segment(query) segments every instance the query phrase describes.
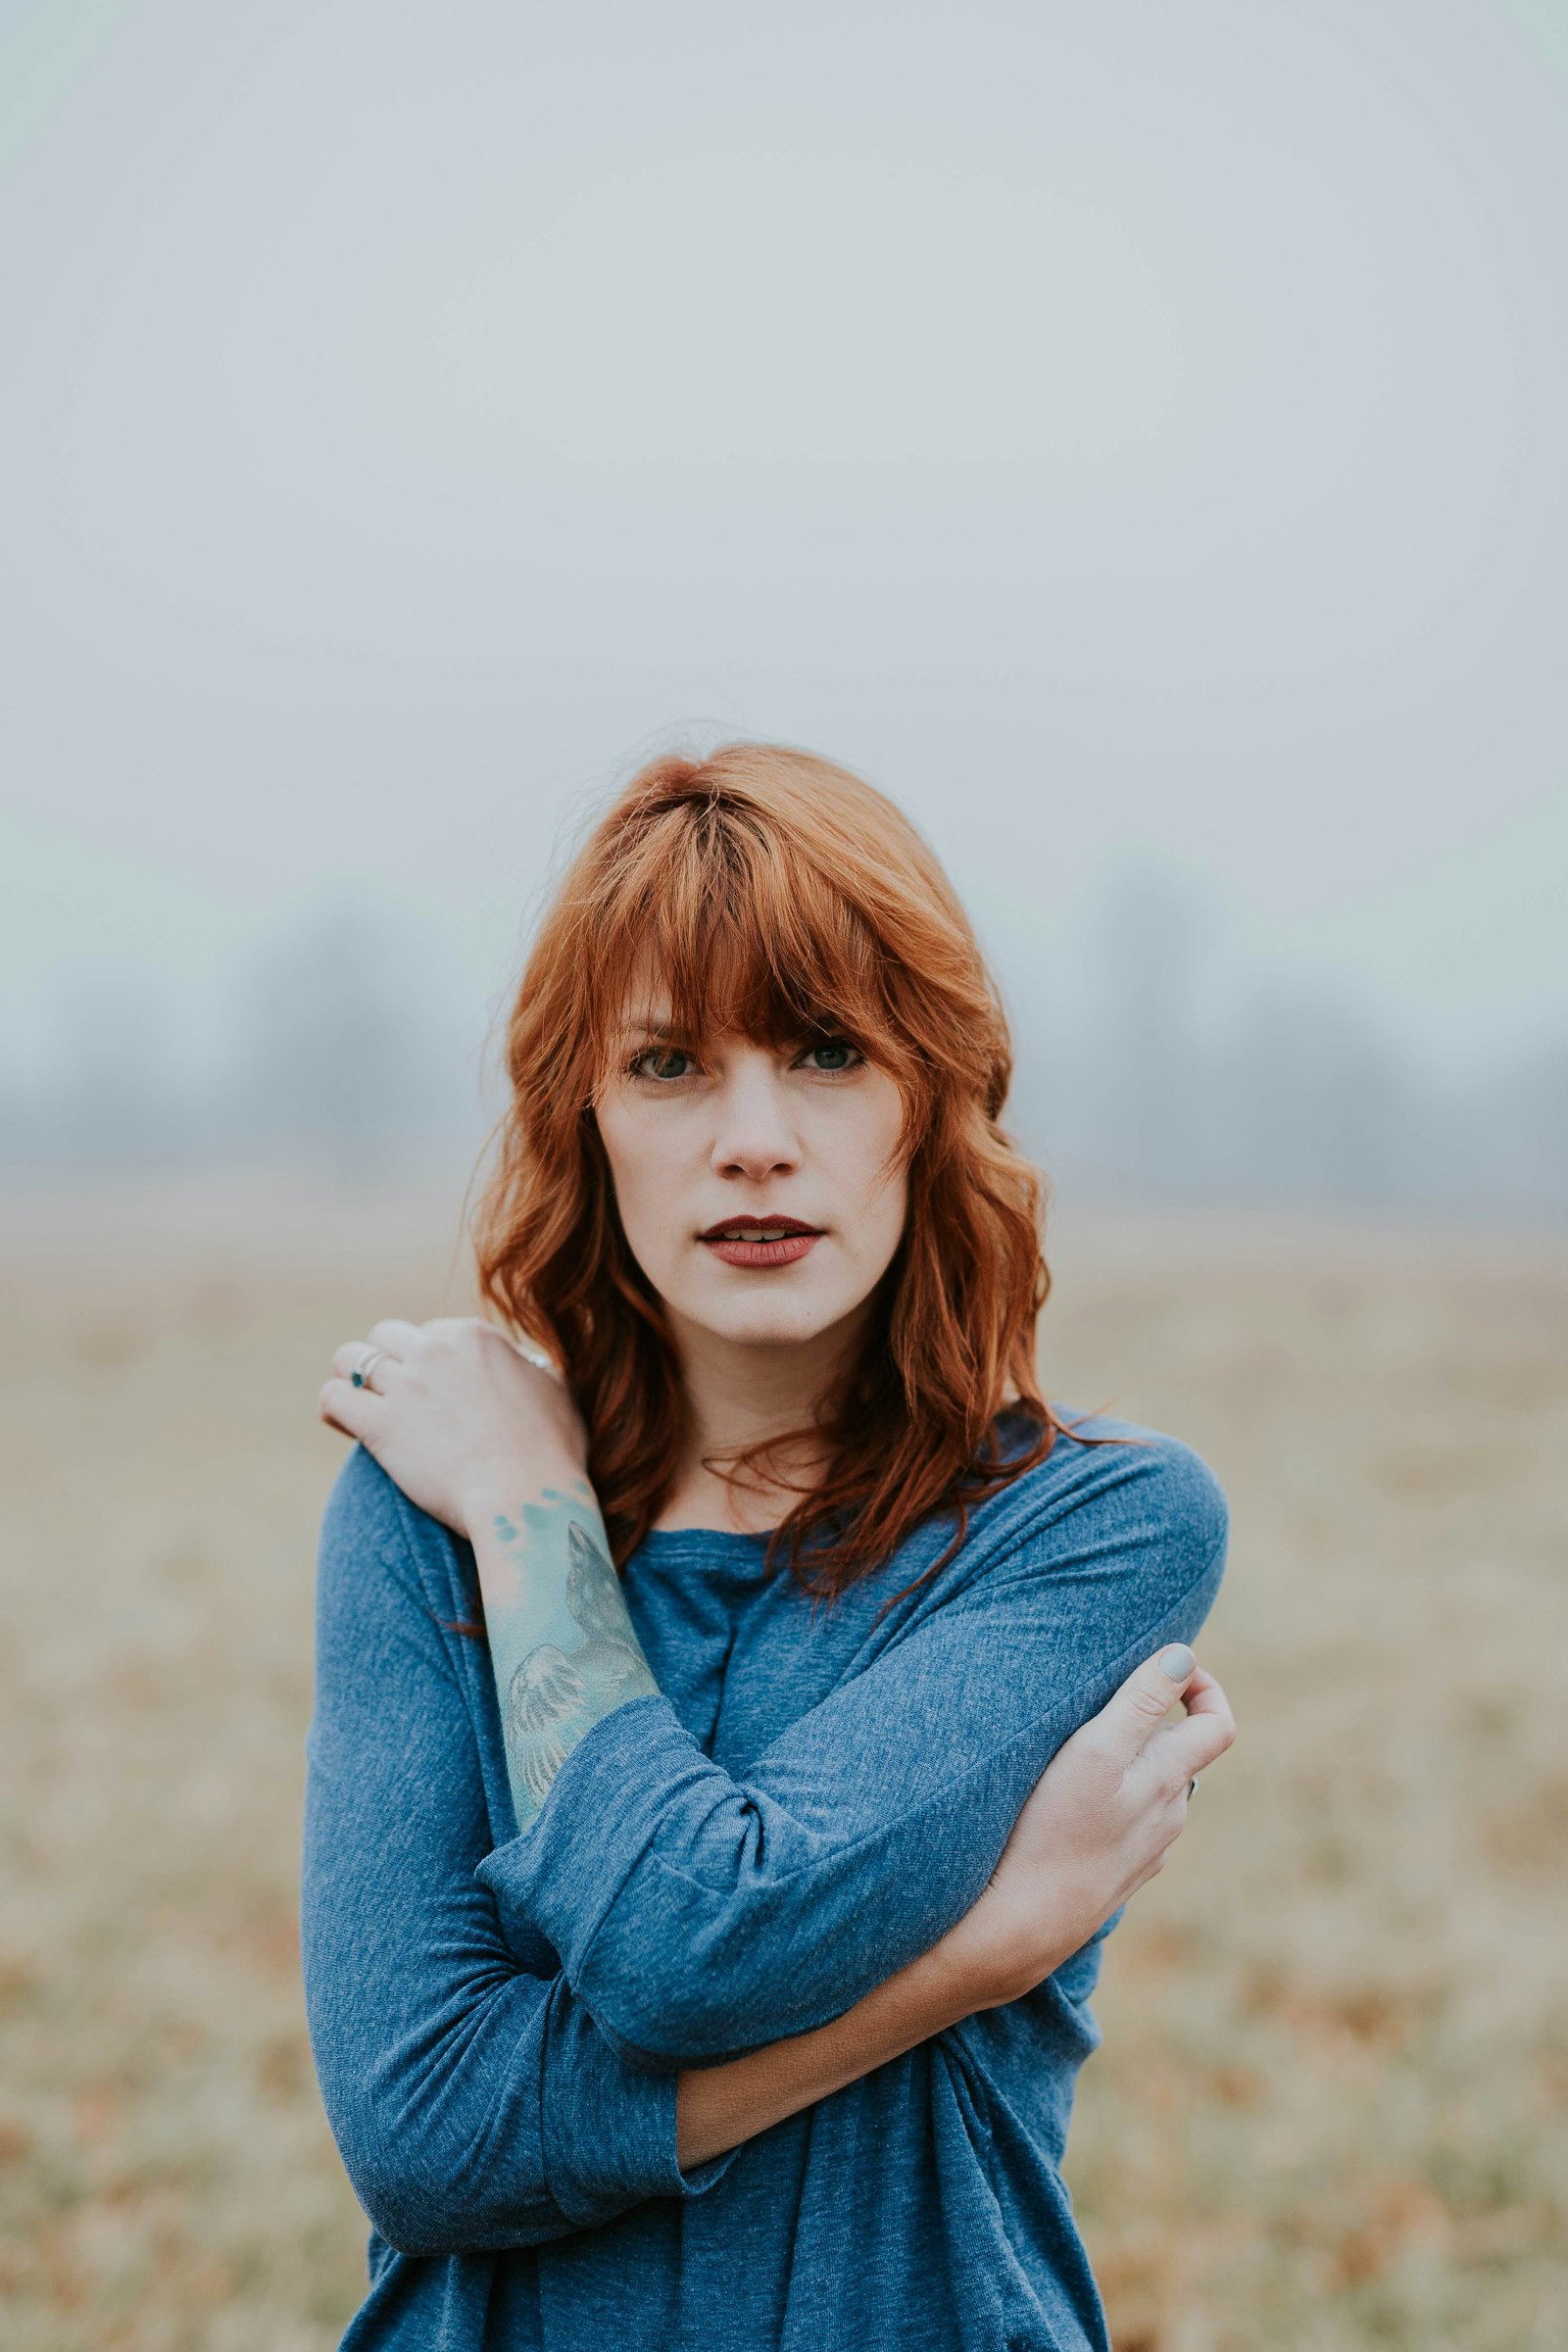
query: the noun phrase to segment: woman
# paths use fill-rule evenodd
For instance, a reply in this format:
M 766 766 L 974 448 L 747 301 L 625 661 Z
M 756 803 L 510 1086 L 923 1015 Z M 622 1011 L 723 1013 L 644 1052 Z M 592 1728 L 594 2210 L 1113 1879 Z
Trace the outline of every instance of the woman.
M 485 1321 L 384 1322 L 337 1350 L 320 1414 L 361 1443 L 337 1481 L 323 1527 L 306 1846 L 303 1952 L 313 2038 L 328 2117 L 372 2228 L 370 2293 L 344 2343 L 534 2352 L 877 2352 L 888 2346 L 1106 2348 L 1104 2321 L 1059 2170 L 1076 2070 L 1100 2036 L 1088 2004 L 1104 1933 L 1180 1831 L 1194 1775 L 1235 1737 L 1224 1695 L 1189 1650 L 1222 1576 L 1228 1512 L 1214 1477 L 1186 1446 L 1118 1421 L 1071 1422 L 1037 1393 L 1033 1338 L 1045 1291 L 1038 1182 L 998 1126 L 1010 1072 L 1007 1034 L 968 925 L 931 853 L 887 800 L 846 772 L 793 750 L 743 744 L 645 769 L 590 836 L 543 922 L 511 1021 L 512 1106 L 478 1231 L 482 1296 L 541 1362 Z

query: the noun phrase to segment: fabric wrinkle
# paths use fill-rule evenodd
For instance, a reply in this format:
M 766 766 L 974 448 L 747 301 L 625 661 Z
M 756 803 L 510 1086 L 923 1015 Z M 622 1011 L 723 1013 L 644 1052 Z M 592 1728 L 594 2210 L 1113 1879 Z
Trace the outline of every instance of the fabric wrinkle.
M 1229 1513 L 1213 1472 L 1180 1440 L 1097 1415 L 1084 1432 L 1144 1441 L 1102 1450 L 1061 1436 L 1047 1459 L 972 1513 L 965 1545 L 931 1581 L 878 1621 L 880 1600 L 935 1558 L 946 1538 L 931 1526 L 824 1612 L 787 1576 L 761 1574 L 760 1539 L 656 1530 L 622 1573 L 627 1608 L 659 1687 L 605 1715 L 569 1754 L 529 1831 L 517 1835 L 484 1645 L 449 1630 L 471 1608 L 471 1555 L 360 1452 L 344 1466 L 323 1521 L 302 1915 L 308 2012 L 327 2114 L 371 2224 L 369 2295 L 343 2341 L 360 2352 L 809 2352 L 939 2342 L 972 2352 L 1109 2352 L 1104 2320 L 1060 2169 L 1078 2070 L 1101 2038 L 1090 2000 L 1117 1914 L 1029 1995 L 975 2016 L 685 2175 L 675 2153 L 676 2076 L 826 2022 L 926 1948 L 971 1906 L 1049 1757 L 1164 1640 L 1197 1637 L 1223 1577 Z

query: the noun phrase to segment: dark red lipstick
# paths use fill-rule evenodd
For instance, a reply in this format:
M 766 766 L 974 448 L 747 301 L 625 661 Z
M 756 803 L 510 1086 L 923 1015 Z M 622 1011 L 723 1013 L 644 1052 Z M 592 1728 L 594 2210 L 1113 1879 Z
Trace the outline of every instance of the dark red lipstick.
M 791 1264 L 804 1258 L 821 1236 L 821 1230 L 793 1217 L 743 1214 L 718 1221 L 696 1238 L 716 1256 L 735 1266 L 761 1268 Z

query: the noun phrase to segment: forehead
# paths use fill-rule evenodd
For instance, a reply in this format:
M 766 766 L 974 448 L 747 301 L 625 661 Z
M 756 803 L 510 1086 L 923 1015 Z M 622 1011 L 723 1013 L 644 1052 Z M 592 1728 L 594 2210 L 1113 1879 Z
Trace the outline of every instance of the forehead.
M 766 968 L 722 967 L 713 963 L 673 977 L 646 955 L 634 967 L 612 1008 L 612 1024 L 617 1034 L 728 1036 L 769 1045 L 821 1025 L 828 1014 L 808 1002 L 808 990 L 785 991 Z
M 721 1016 L 712 1008 L 681 1018 L 665 993 L 628 998 L 618 1017 L 617 1033 L 621 1038 L 685 1039 L 732 1040 L 763 1046 L 776 1045 L 784 1033 L 794 1037 L 822 1024 L 800 1018 L 786 1025 L 774 1023 L 765 1029 L 731 1016 Z

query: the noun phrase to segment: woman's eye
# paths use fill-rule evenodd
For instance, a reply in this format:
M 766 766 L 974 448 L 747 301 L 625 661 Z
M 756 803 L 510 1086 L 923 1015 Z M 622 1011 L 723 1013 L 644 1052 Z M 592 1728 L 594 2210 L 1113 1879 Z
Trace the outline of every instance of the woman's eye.
M 663 1081 L 673 1081 L 687 1076 L 695 1065 L 692 1056 L 683 1050 L 671 1048 L 655 1048 L 647 1050 L 635 1058 L 630 1065 L 633 1075 Z
M 808 1050 L 805 1058 L 808 1065 L 827 1072 L 840 1071 L 854 1066 L 865 1058 L 848 1039 L 834 1038 L 825 1040 Z

